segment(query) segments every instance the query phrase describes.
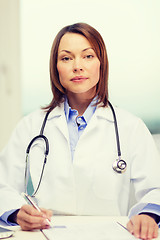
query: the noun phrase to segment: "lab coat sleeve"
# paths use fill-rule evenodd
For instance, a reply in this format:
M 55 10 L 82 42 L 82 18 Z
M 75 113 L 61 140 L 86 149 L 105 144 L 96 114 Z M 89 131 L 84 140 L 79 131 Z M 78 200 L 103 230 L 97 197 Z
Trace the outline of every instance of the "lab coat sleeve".
M 147 204 L 141 212 L 142 213 L 151 213 L 155 214 L 160 217 L 160 206 L 155 204 Z
M 25 156 L 26 144 L 29 138 L 29 128 L 27 127 L 27 123 L 24 117 L 24 119 L 20 121 L 13 133 L 7 145 L 3 150 L 0 155 L 0 216 L 5 212 L 14 209 L 18 209 L 23 205 L 25 204 L 25 201 L 21 195 L 21 192 L 25 191 L 24 190 L 24 178 L 25 160 Z
M 131 209 L 129 213 L 129 217 L 137 214 L 141 212 L 145 206 L 149 203 L 158 205 L 160 210 L 160 173 L 159 175 L 160 167 L 160 156 L 158 150 L 152 137 L 149 131 L 141 120 L 139 120 L 134 132 L 133 133 L 131 147 L 130 151 L 132 152 L 131 171 L 131 180 L 133 183 L 135 190 L 135 195 L 137 202 Z

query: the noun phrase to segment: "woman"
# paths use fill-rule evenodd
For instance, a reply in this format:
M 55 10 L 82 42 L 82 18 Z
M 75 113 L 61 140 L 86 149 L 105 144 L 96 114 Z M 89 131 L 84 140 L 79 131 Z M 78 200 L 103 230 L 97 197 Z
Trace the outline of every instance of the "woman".
M 2 172 L 0 181 L 1 187 L 0 194 L 2 219 L 6 219 L 6 213 L 8 217 L 7 221 L 17 223 L 25 230 L 47 228 L 48 224 L 45 219 L 50 219 L 51 213 L 48 209 L 53 209 L 53 214 L 61 212 L 65 214 L 82 215 L 129 215 L 130 219 L 127 225 L 128 230 L 137 237 L 144 239 L 151 239 L 158 236 L 159 207 L 160 203 L 159 169 L 160 161 L 158 153 L 152 138 L 149 132 L 141 120 L 129 113 L 115 107 L 121 144 L 122 155 L 127 163 L 127 170 L 122 174 L 118 173 L 112 169 L 112 165 L 117 157 L 117 150 L 113 114 L 108 103 L 108 63 L 105 45 L 101 35 L 92 27 L 83 23 L 78 23 L 63 28 L 56 37 L 53 43 L 50 59 L 50 74 L 53 97 L 52 101 L 45 109 L 37 111 L 22 119 L 12 136 L 8 145 L 1 155 L 0 168 Z M 39 205 L 46 208 L 40 212 L 25 203 L 20 194 L 24 189 L 25 151 L 30 140 L 37 135 L 47 110 L 49 114 L 44 129 L 44 135 L 48 138 L 50 146 L 49 153 L 42 180 L 35 197 Z M 42 167 L 42 158 L 44 150 L 42 146 L 44 139 L 39 139 L 32 147 L 30 159 L 30 172 L 35 190 L 38 184 Z M 128 210 L 131 182 L 133 182 L 138 203 Z M 10 201 L 6 202 L 8 196 Z

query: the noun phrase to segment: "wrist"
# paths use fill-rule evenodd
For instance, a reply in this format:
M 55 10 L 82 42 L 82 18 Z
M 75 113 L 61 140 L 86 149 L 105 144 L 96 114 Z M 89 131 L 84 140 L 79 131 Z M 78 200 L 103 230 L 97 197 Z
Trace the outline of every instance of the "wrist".
M 17 210 L 13 212 L 13 213 L 9 215 L 8 220 L 8 222 L 15 223 L 17 224 L 17 215 L 19 211 L 19 209 L 17 209 Z
M 157 224 L 160 222 L 160 216 L 156 214 L 148 212 L 141 212 L 143 213 L 139 213 L 139 215 L 143 215 L 141 214 L 147 215 L 153 218 Z

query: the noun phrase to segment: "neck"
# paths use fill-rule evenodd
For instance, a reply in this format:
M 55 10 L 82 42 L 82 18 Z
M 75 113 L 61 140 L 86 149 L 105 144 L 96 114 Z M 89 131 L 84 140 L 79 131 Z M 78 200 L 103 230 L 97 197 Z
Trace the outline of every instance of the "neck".
M 68 101 L 71 108 L 77 110 L 80 116 L 83 115 L 83 114 L 89 105 L 93 98 L 90 99 L 82 98 L 82 95 L 76 96 L 76 98 L 74 94 L 74 96 L 70 95 L 68 96 L 66 97 L 68 97 Z

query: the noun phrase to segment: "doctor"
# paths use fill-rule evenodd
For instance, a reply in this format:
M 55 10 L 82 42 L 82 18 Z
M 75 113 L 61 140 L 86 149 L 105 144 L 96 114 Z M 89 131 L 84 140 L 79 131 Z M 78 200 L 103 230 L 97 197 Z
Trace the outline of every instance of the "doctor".
M 51 215 L 59 213 L 77 215 L 129 215 L 130 219 L 127 225 L 128 230 L 137 237 L 143 239 L 151 239 L 157 237 L 160 211 L 160 159 L 153 140 L 147 128 L 141 120 L 124 110 L 114 107 L 117 119 L 121 146 L 122 158 L 128 164 L 123 173 L 119 173 L 113 170 L 112 165 L 117 157 L 117 150 L 113 114 L 108 103 L 108 63 L 105 45 L 101 35 L 92 27 L 83 23 L 78 23 L 63 28 L 56 37 L 53 43 L 50 60 L 50 74 L 53 97 L 51 102 L 46 108 L 38 110 L 23 118 L 14 131 L 8 144 L 0 156 L 0 217 L 9 224 L 18 224 L 25 230 L 48 228 L 48 224 L 45 219 L 50 219 Z M 49 142 L 49 153 L 41 181 L 40 181 L 44 158 L 45 142 L 43 138 L 38 138 L 31 146 L 29 157 L 29 163 L 26 168 L 25 155 L 28 144 L 39 133 L 47 110 L 49 112 L 43 131 Z M 30 176 L 36 193 L 34 198 L 42 209 L 41 213 L 31 206 L 27 205 L 21 195 L 24 190 L 25 182 L 29 180 Z M 128 210 L 130 198 L 130 185 L 133 181 L 137 203 L 132 208 Z M 28 175 L 24 179 L 25 171 Z M 41 185 L 37 188 L 39 181 Z

